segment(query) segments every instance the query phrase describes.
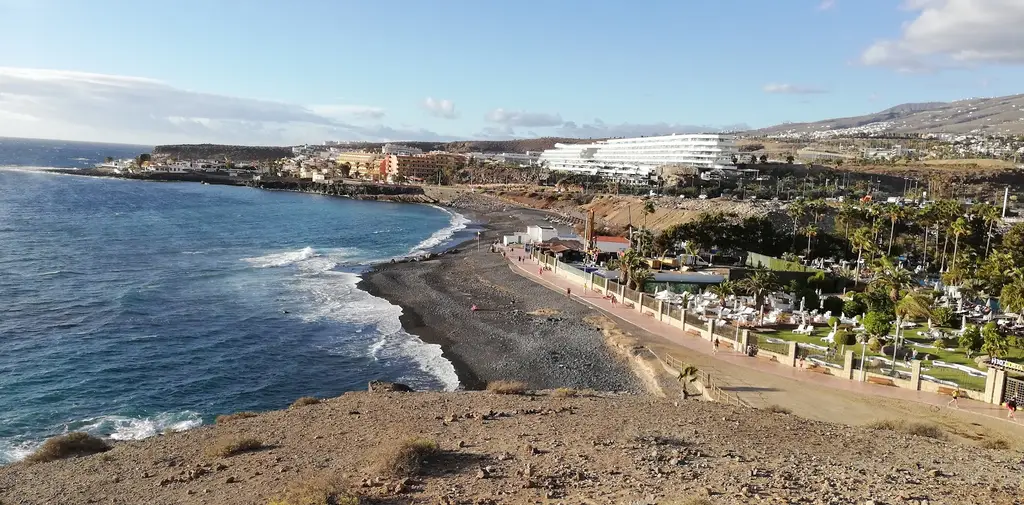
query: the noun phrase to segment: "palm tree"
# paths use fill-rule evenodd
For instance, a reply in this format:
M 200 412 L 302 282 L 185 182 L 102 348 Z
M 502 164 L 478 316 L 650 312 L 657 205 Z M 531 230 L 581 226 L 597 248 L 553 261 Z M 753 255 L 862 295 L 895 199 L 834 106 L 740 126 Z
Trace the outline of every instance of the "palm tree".
M 812 238 L 818 234 L 818 228 L 813 225 L 808 225 L 803 229 L 803 234 L 807 236 L 807 246 L 806 255 L 809 260 L 811 253 L 811 244 Z
M 1011 274 L 1012 280 L 1003 285 L 999 298 L 1000 304 L 1004 311 L 1020 313 L 1020 318 L 1024 320 L 1024 271 L 1017 269 Z
M 968 222 L 963 217 L 959 217 L 951 224 L 950 230 L 953 234 L 955 238 L 954 243 L 954 247 L 952 263 L 952 268 L 956 267 L 959 240 L 960 236 L 967 234 L 969 230 Z
M 647 215 L 655 213 L 655 208 L 653 200 L 647 198 L 644 202 L 641 212 L 644 218 L 644 228 L 647 229 Z
M 636 249 L 631 247 L 623 252 L 619 262 L 619 269 L 620 283 L 629 287 L 633 273 L 640 269 L 643 263 L 642 258 Z
M 858 215 L 856 207 L 851 202 L 844 202 L 837 212 L 837 218 L 836 216 L 837 223 L 842 223 L 845 227 L 844 237 L 848 242 L 850 239 L 850 226 L 857 217 Z
M 793 222 L 793 243 L 795 247 L 796 238 L 799 233 L 802 222 L 808 211 L 807 205 L 801 200 L 790 202 L 787 211 Z
M 887 294 L 895 305 L 914 284 L 913 275 L 907 270 L 894 264 L 890 258 L 886 257 L 879 258 L 877 273 L 871 283 L 872 287 L 882 290 Z
M 985 204 L 979 211 L 980 216 L 984 221 L 988 228 L 986 236 L 986 240 L 985 257 L 988 257 L 990 250 L 990 245 L 994 227 L 1001 219 L 1001 213 L 999 208 L 993 205 Z
M 866 227 L 860 227 L 855 231 L 851 242 L 853 246 L 857 248 L 858 252 L 857 263 L 855 271 L 855 285 L 859 283 L 861 266 L 864 250 L 873 246 L 873 242 L 870 230 Z
M 786 163 L 790 165 L 791 165 L 794 163 L 795 159 L 795 157 L 791 155 L 788 155 L 786 158 Z
M 779 285 L 777 277 L 773 272 L 763 267 L 757 267 L 751 275 L 739 281 L 736 285 L 752 295 L 755 299 L 755 304 L 759 313 L 759 324 L 763 323 L 763 307 L 766 296 L 771 293 L 779 289 Z
M 633 285 L 632 289 L 643 292 L 644 286 L 653 276 L 649 269 L 643 266 L 642 266 L 631 273 L 631 282 Z
M 719 284 L 713 285 L 709 288 L 710 292 L 719 298 L 720 305 L 725 306 L 725 300 L 730 296 L 735 294 L 737 286 L 735 282 L 726 280 Z
M 901 206 L 893 204 L 889 206 L 885 210 L 886 215 L 888 216 L 891 221 L 889 243 L 886 255 L 891 255 L 892 244 L 893 246 L 895 224 L 904 218 L 906 213 Z

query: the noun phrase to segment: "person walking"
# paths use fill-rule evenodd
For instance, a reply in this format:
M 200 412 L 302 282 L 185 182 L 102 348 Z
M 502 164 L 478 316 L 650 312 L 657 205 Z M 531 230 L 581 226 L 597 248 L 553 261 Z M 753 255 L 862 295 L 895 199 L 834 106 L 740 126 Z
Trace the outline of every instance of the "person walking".
M 720 343 L 719 339 L 715 336 L 713 343 L 713 354 L 717 354 L 719 349 Z
M 1008 410 L 1008 418 L 1012 419 L 1016 422 L 1015 413 L 1017 407 L 1017 403 L 1015 399 L 1011 398 L 1006 402 L 1006 406 Z
M 958 409 L 959 409 L 959 405 L 958 401 L 960 394 L 959 388 L 956 388 L 952 394 L 952 399 L 947 403 L 947 407 L 954 406 Z
M 567 298 L 571 298 L 571 289 L 572 288 L 568 287 L 566 289 L 566 294 Z

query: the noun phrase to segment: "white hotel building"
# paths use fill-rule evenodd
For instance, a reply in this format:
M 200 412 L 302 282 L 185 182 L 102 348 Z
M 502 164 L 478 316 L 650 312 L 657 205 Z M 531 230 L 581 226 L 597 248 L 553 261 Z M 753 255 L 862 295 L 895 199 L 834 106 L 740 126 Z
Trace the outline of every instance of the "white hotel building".
M 702 170 L 722 168 L 732 165 L 732 159 L 738 152 L 732 136 L 717 134 L 674 134 L 670 135 L 634 138 L 612 139 L 585 144 L 556 144 L 554 149 L 544 150 L 539 159 L 552 171 L 572 172 L 630 181 L 641 181 L 657 173 L 658 168 L 667 165 L 679 165 L 692 166 Z

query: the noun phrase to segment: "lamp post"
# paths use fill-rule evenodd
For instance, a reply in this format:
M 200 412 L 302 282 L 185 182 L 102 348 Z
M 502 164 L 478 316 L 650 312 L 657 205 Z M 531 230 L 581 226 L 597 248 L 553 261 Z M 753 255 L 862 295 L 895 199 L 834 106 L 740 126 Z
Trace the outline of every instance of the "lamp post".
M 480 248 L 480 243 L 481 233 L 479 230 L 477 233 L 477 252 L 479 252 Z
M 866 343 L 868 342 L 862 340 L 862 355 L 860 381 L 863 382 L 866 380 L 866 372 L 865 368 L 866 360 Z

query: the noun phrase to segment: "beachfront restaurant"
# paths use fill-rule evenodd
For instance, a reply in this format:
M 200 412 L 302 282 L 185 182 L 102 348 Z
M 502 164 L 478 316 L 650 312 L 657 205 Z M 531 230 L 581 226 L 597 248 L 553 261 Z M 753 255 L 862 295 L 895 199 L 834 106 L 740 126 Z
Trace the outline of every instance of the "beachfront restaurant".
M 586 258 L 586 254 L 582 243 L 575 240 L 554 239 L 535 245 L 543 253 L 547 253 L 559 259 L 560 262 L 569 263 L 582 263 Z

